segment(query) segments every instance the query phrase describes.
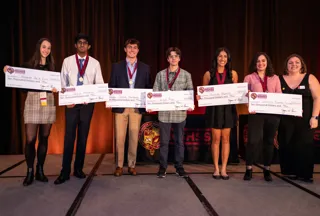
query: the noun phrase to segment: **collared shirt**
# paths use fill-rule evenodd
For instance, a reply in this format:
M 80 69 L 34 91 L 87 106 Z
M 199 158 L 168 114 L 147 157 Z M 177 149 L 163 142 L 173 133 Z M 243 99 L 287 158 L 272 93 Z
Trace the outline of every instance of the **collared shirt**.
M 128 79 L 130 82 L 130 79 L 128 67 L 129 67 L 129 68 L 131 72 L 131 74 L 134 73 L 133 75 L 132 78 L 133 83 L 131 84 L 129 83 L 130 88 L 134 88 L 135 81 L 137 72 L 137 70 L 134 72 L 134 70 L 137 64 L 137 58 L 133 64 L 131 64 L 129 60 L 126 57 L 127 68 L 126 66 Z
M 245 76 L 244 81 L 246 83 L 248 83 L 248 87 L 250 91 L 255 92 L 263 92 L 263 88 L 261 84 L 260 79 L 258 74 L 254 72 Z M 267 92 L 272 93 L 282 93 L 281 88 L 280 80 L 278 76 L 276 75 L 271 76 L 273 77 L 267 77 Z
M 84 57 L 82 57 L 78 55 L 78 59 L 80 68 L 82 68 L 84 66 L 86 58 L 86 56 Z M 80 76 L 80 71 L 79 71 L 77 79 L 77 85 L 83 85 L 83 82 L 80 81 L 81 75 Z M 85 70 L 84 73 L 82 77 L 82 80 L 85 75 Z M 82 64 L 81 62 L 82 60 Z
M 172 86 L 171 91 L 193 90 L 193 85 L 192 81 L 191 74 L 185 70 L 180 68 L 180 72 L 173 85 Z M 158 117 L 159 121 L 166 123 L 180 123 L 184 121 L 186 119 L 187 115 L 187 111 L 182 111 L 178 110 L 180 111 L 159 111 L 158 113 Z M 168 84 L 166 76 L 166 70 L 168 69 L 165 69 L 159 72 L 158 71 L 153 88 L 153 91 L 168 91 Z M 169 72 L 169 82 L 172 80 L 176 73 L 174 72 Z
M 79 71 L 75 55 L 70 56 L 64 59 L 61 71 L 61 86 L 62 88 L 70 86 L 76 86 L 77 84 L 78 77 Z M 104 82 L 103 78 L 99 61 L 90 56 L 89 55 L 89 59 L 87 67 L 85 71 L 83 79 L 83 83 L 84 85 L 95 84 L 103 84 Z

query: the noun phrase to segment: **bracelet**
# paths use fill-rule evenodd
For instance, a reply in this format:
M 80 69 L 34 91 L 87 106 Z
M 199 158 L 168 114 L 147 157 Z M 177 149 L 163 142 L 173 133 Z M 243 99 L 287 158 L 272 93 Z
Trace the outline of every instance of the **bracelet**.
M 319 119 L 319 116 L 312 116 L 312 118 Z

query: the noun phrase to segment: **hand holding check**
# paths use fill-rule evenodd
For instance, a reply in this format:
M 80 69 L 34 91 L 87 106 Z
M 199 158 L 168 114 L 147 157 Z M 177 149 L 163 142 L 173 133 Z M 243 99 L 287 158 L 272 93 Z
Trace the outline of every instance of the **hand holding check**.
M 3 69 L 4 74 L 6 71 L 7 73 L 7 68 L 10 66 L 6 65 Z
M 311 117 L 309 124 L 310 122 L 310 129 L 313 129 L 318 127 L 318 119 L 317 119 L 313 117 Z
M 246 105 L 248 109 L 249 114 L 256 114 L 256 112 L 254 111 L 250 111 L 249 108 L 249 103 L 246 104 Z M 246 95 L 249 99 L 249 93 L 252 91 L 248 90 L 248 93 Z

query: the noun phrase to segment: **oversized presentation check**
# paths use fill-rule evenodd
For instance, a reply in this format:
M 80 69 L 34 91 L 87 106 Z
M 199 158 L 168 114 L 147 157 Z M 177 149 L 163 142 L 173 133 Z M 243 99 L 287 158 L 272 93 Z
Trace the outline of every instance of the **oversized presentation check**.
M 249 112 L 263 113 L 270 114 L 279 114 L 283 115 L 302 116 L 302 95 L 293 94 L 277 93 L 252 92 L 250 92 L 249 95 Z
M 193 90 L 188 90 L 184 91 L 167 91 L 153 92 L 151 91 L 147 92 L 146 103 L 146 108 L 147 110 L 158 111 L 162 111 L 183 110 L 187 110 L 190 108 L 194 109 L 194 94 Z
M 150 89 L 141 89 L 121 88 L 109 88 L 109 100 L 106 104 L 106 107 L 127 108 L 145 108 L 146 104 L 146 91 L 150 91 Z
M 246 83 L 239 83 L 235 84 L 230 84 L 216 85 L 198 86 L 197 89 L 197 94 L 201 97 L 198 101 L 198 105 L 199 107 L 210 106 L 225 105 L 234 104 L 241 104 L 248 103 L 248 99 L 247 95 L 248 91 L 248 84 Z
M 108 90 L 108 84 L 95 84 L 91 85 L 85 85 L 66 87 L 64 93 L 59 92 L 59 106 L 75 104 L 91 103 L 98 102 L 103 102 L 107 101 L 109 97 Z
M 8 87 L 21 88 L 28 89 L 43 90 L 50 91 L 54 88 L 56 88 L 59 92 L 61 89 L 60 72 L 54 72 L 41 70 L 31 69 L 16 67 L 8 67 L 7 72 L 5 72 L 5 86 Z

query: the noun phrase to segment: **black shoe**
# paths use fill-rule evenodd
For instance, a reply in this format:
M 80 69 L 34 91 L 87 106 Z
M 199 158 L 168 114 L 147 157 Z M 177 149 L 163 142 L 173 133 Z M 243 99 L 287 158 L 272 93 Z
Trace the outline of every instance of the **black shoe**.
M 165 178 L 166 176 L 166 169 L 162 167 L 160 167 L 158 172 L 157 175 L 158 178 Z
M 183 167 L 178 168 L 176 170 L 176 174 L 180 176 L 180 177 L 187 178 L 188 176 L 188 175 L 185 171 Z
M 221 175 L 219 173 L 218 175 L 212 174 L 212 177 L 217 180 L 221 179 Z
M 265 181 L 269 181 L 267 182 L 272 181 L 272 177 L 270 173 L 270 170 L 263 169 L 265 170 L 263 170 L 264 176 Z
M 291 176 L 285 176 L 291 180 L 298 180 L 298 176 L 294 175 L 289 175 Z
M 68 176 L 64 175 L 66 174 L 60 173 L 59 177 L 54 181 L 54 184 L 58 185 L 63 183 L 70 179 L 70 178 L 69 174 Z
M 37 165 L 36 170 L 35 179 L 42 182 L 48 182 L 48 179 L 45 175 L 43 170 L 43 166 L 39 165 Z
M 222 175 L 221 174 L 221 179 L 225 180 L 229 180 L 230 179 L 229 175 L 224 176 Z
M 244 174 L 243 180 L 251 180 L 252 178 L 252 169 L 246 169 L 245 176 Z
M 82 179 L 86 178 L 86 174 L 81 170 L 75 170 L 73 174 L 75 177 Z
M 301 180 L 304 182 L 309 183 L 313 183 L 313 179 L 311 178 L 302 178 Z
M 25 186 L 28 186 L 32 184 L 34 179 L 34 171 L 33 169 L 31 170 L 28 169 L 27 174 L 23 182 L 24 187 Z

